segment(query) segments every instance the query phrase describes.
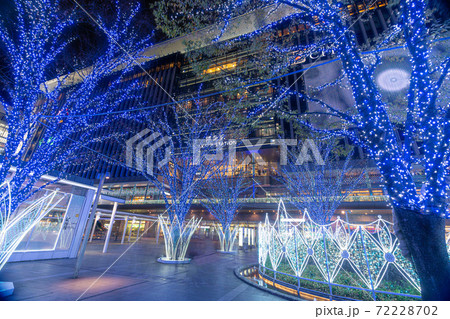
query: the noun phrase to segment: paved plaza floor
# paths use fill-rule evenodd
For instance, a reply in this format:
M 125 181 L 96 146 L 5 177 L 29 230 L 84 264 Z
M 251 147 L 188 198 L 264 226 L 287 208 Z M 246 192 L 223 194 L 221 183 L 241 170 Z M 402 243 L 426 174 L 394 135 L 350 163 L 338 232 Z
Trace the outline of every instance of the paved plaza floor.
M 130 301 L 151 300 L 159 301 L 192 300 L 206 301 L 213 300 L 239 300 L 243 301 L 260 300 L 285 300 L 249 285 L 235 277 L 233 271 L 236 267 L 257 262 L 257 252 L 254 248 L 246 252 L 240 251 L 234 255 L 216 253 L 218 243 L 208 239 L 192 239 L 187 255 L 193 258 L 191 264 L 175 265 L 158 263 L 156 259 L 163 255 L 164 244 L 162 239 L 157 245 L 154 238 L 143 238 L 133 245 L 110 242 L 108 253 L 102 254 L 103 243 L 95 242 L 89 243 L 78 280 L 72 278 L 76 259 L 65 259 L 7 263 L 0 274 L 0 281 L 14 281 L 15 293 L 4 300 L 38 300 L 42 301 L 65 300 L 126 300 Z M 108 269 L 106 273 L 99 279 L 98 278 Z M 123 255 L 117 262 L 118 256 Z

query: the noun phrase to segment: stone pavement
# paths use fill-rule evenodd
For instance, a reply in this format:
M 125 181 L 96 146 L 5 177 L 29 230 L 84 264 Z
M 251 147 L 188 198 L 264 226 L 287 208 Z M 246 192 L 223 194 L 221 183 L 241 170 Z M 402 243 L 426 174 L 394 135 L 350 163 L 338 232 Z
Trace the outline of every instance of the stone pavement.
M 157 245 L 154 239 L 144 238 L 129 249 L 115 264 L 110 266 L 130 245 L 111 242 L 108 253 L 102 254 L 103 243 L 95 242 L 89 244 L 78 279 L 72 279 L 76 259 L 66 259 L 25 262 L 7 263 L 0 274 L 0 281 L 13 281 L 15 286 L 15 293 L 4 300 L 38 300 L 42 301 L 67 300 L 127 300 L 131 301 L 148 300 L 197 300 L 202 301 L 217 300 L 240 300 L 244 301 L 257 300 L 284 300 L 247 284 L 235 277 L 233 271 L 236 267 L 257 262 L 257 250 L 253 249 L 246 252 L 239 251 L 236 255 L 221 254 L 214 251 L 219 243 L 208 240 L 192 239 L 187 255 L 194 258 L 190 264 L 180 265 L 160 264 L 155 260 L 163 254 L 164 246 L 163 239 Z M 109 267 L 108 271 L 93 285 L 94 281 Z

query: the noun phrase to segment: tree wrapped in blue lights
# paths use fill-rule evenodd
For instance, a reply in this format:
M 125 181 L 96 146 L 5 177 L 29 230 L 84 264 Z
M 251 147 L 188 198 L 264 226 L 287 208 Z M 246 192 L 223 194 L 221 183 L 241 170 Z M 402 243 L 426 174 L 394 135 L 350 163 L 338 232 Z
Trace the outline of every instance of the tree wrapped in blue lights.
M 8 77 L 3 78 L 3 93 L 0 100 L 8 127 L 8 135 L 1 160 L 0 181 L 9 180 L 11 187 L 11 208 L 13 212 L 20 203 L 37 191 L 33 186 L 41 176 L 55 170 L 60 171 L 59 178 L 63 176 L 65 169 L 82 155 L 84 161 L 100 156 L 94 146 L 98 143 L 116 137 L 122 133 L 112 133 L 107 129 L 113 122 L 130 120 L 131 116 L 126 114 L 107 114 L 120 109 L 125 102 L 139 97 L 140 84 L 127 77 L 140 53 L 149 43 L 149 38 L 139 39 L 132 25 L 133 19 L 140 7 L 135 5 L 125 13 L 117 6 L 115 21 L 104 21 L 99 17 L 92 18 L 96 25 L 105 36 L 105 46 L 96 54 L 90 67 L 69 73 L 63 73 L 58 66 L 63 59 L 70 60 L 70 43 L 75 40 L 71 31 L 77 24 L 81 17 L 86 17 L 86 13 L 78 10 L 68 13 L 59 0 L 39 0 L 35 1 L 15 0 L 15 21 L 8 23 L 0 22 L 0 46 L 6 56 L 5 60 Z
M 340 153 L 335 145 L 335 139 L 329 141 L 318 141 L 313 143 L 318 146 L 317 151 L 321 154 L 320 158 L 321 162 L 317 162 L 317 159 L 311 162 L 303 162 L 299 161 L 299 154 L 301 155 L 301 146 L 297 146 L 294 150 L 290 150 L 287 155 L 287 165 L 281 166 L 280 173 L 280 179 L 285 185 L 289 192 L 289 198 L 290 202 L 303 212 L 307 211 L 314 222 L 321 225 L 328 224 L 341 203 L 360 183 L 364 173 L 361 167 L 354 167 L 355 163 L 351 162 L 353 151 L 348 152 L 346 156 Z M 307 143 L 315 140 L 308 140 L 304 143 Z M 340 160 L 341 155 L 344 159 Z
M 160 222 L 165 237 L 166 257 L 159 258 L 163 262 L 186 262 L 185 254 L 191 237 L 200 221 L 193 217 L 190 221 L 186 221 L 186 217 L 190 210 L 193 200 L 198 198 L 201 190 L 213 171 L 216 163 L 222 160 L 223 152 L 221 144 L 233 117 L 233 110 L 222 112 L 217 110 L 226 109 L 223 103 L 215 103 L 206 105 L 197 99 L 191 106 L 179 104 L 165 109 L 148 124 L 149 128 L 141 132 L 141 136 L 147 149 L 147 156 L 135 158 L 137 167 L 145 167 L 143 174 L 160 192 L 164 200 L 168 219 L 160 218 Z M 157 137 L 162 139 L 152 145 L 146 145 Z M 143 162 L 139 162 L 142 158 Z
M 231 224 L 238 212 L 248 194 L 246 192 L 250 186 L 245 175 L 240 171 L 238 166 L 234 165 L 227 161 L 214 169 L 210 175 L 202 193 L 204 199 L 202 203 L 205 207 L 220 223 L 221 227 L 217 227 L 220 242 L 221 252 L 232 252 L 237 233 L 238 227 L 231 228 Z
M 56 174 L 56 181 L 65 176 L 66 169 L 76 161 L 89 161 L 92 166 L 97 160 L 104 157 L 96 150 L 96 144 L 129 132 L 110 133 L 109 126 L 117 121 L 134 121 L 128 114 L 107 114 L 120 109 L 128 101 L 139 97 L 139 83 L 127 77 L 140 53 L 149 43 L 149 38 L 138 39 L 131 23 L 139 8 L 135 6 L 123 13 L 117 5 L 115 21 L 103 21 L 100 16 L 93 18 L 101 32 L 105 34 L 105 46 L 95 53 L 89 63 L 90 67 L 69 73 L 61 64 L 74 58 L 71 44 L 75 39 L 72 31 L 87 13 L 77 10 L 67 12 L 59 0 L 39 0 L 33 1 L 15 0 L 15 16 L 9 23 L 0 21 L 0 48 L 4 54 L 4 70 L 7 76 L 2 77 L 0 104 L 8 126 L 6 141 L 1 159 L 0 182 L 9 184 L 10 200 L 8 210 L 2 210 L 1 237 L 8 237 L 7 241 L 2 240 L 2 246 L 5 253 L 2 258 L 3 264 L 28 230 L 38 223 L 54 206 L 48 204 L 51 198 L 42 197 L 26 210 L 19 209 L 19 205 L 48 185 L 35 187 L 36 182 L 46 173 Z M 8 194 L 2 193 L 2 198 Z
M 445 219 L 448 215 L 448 176 L 450 128 L 448 97 L 442 94 L 448 86 L 448 75 L 450 60 L 447 56 L 438 61 L 431 55 L 432 40 L 426 14 L 427 0 L 400 0 L 400 16 L 392 21 L 392 26 L 378 38 L 377 49 L 388 49 L 395 41 L 407 49 L 411 70 L 408 81 L 406 100 L 401 109 L 403 115 L 400 120 L 392 116 L 390 106 L 386 103 L 374 78 L 375 70 L 382 61 L 381 55 L 376 51 L 370 53 L 370 61 L 363 58 L 351 28 L 360 18 L 351 16 L 340 1 L 309 0 L 295 1 L 276 0 L 264 1 L 231 1 L 223 2 L 211 1 L 210 9 L 206 10 L 210 3 L 202 1 L 191 1 L 188 5 L 180 0 L 181 6 L 171 8 L 181 8 L 182 16 L 188 17 L 190 12 L 204 8 L 208 14 L 194 19 L 202 19 L 207 16 L 214 16 L 225 31 L 231 18 L 239 14 L 246 5 L 263 6 L 264 4 L 286 6 L 296 9 L 296 13 L 291 13 L 280 21 L 296 18 L 321 37 L 320 41 L 298 47 L 300 53 L 323 52 L 326 56 L 335 55 L 343 69 L 342 77 L 328 85 L 345 85 L 350 89 L 354 104 L 344 111 L 302 91 L 295 91 L 292 86 L 282 90 L 283 94 L 296 94 L 305 100 L 320 105 L 321 111 L 302 114 L 281 111 L 294 117 L 298 123 L 326 134 L 344 136 L 363 148 L 378 167 L 395 213 L 397 235 L 407 248 L 404 253 L 410 256 L 420 279 L 423 299 L 450 299 L 450 264 L 444 237 Z M 318 128 L 311 124 L 311 119 L 319 114 L 324 117 L 340 119 L 336 129 Z M 418 171 L 422 171 L 425 182 L 417 186 L 413 176 Z M 397 135 L 397 129 L 401 130 L 404 141 L 400 144 Z M 419 144 L 419 155 L 414 155 L 414 142 Z M 446 40 L 438 37 L 438 41 L 448 49 Z M 258 30 L 245 37 L 256 36 L 262 30 Z M 290 50 L 284 50 L 279 53 L 288 55 Z M 362 15 L 370 11 L 370 5 Z

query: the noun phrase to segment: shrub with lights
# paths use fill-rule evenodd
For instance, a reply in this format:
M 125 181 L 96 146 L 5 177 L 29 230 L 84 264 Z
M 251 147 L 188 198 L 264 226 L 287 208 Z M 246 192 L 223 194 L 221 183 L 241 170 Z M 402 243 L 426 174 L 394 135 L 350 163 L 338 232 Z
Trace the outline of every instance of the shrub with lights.
M 324 224 L 319 224 L 313 221 L 306 209 L 301 220 L 292 219 L 286 212 L 283 201 L 279 201 L 277 219 L 273 224 L 267 219 L 259 228 L 259 262 L 261 275 L 271 280 L 277 280 L 291 288 L 331 299 L 382 300 L 414 300 L 420 297 L 420 289 L 419 279 L 410 261 L 402 256 L 397 238 L 393 233 L 392 224 L 380 217 L 372 223 L 363 225 L 347 223 L 338 217 L 334 221 Z

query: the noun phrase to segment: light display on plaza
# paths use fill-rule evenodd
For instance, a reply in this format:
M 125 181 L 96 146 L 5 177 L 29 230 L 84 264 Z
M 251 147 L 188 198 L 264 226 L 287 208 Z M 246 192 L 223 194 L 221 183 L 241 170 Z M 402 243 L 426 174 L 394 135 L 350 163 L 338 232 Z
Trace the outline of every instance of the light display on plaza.
M 282 263 L 287 264 L 294 276 L 302 278 L 319 280 L 326 283 L 339 284 L 337 279 L 341 273 L 348 272 L 345 268 L 346 263 L 355 275 L 350 287 L 364 288 L 374 297 L 376 292 L 380 291 L 391 292 L 385 288 L 390 284 L 382 285 L 385 281 L 389 280 L 386 275 L 393 267 L 397 270 L 403 280 L 420 292 L 419 280 L 410 261 L 403 257 L 399 248 L 399 242 L 392 232 L 392 224 L 380 217 L 372 223 L 363 225 L 347 223 L 338 217 L 335 221 L 321 225 L 314 222 L 306 209 L 303 213 L 303 219 L 299 222 L 290 218 L 285 209 L 283 201 L 279 201 L 277 219 L 272 225 L 267 217 L 265 223 L 259 225 L 259 264 L 264 268 L 270 260 L 269 269 L 286 273 L 286 268 L 279 270 Z M 306 271 L 308 265 L 312 265 L 319 271 L 321 278 L 308 278 L 309 272 Z
M 65 196 L 57 191 L 51 191 L 35 200 L 30 204 L 24 207 L 24 209 L 19 209 L 15 212 L 11 210 L 11 190 L 9 182 L 4 182 L 0 187 L 0 270 L 1 270 L 11 255 L 29 230 L 39 223 L 41 219 L 45 216 L 63 200 Z
M 294 17 L 322 36 L 322 40 L 294 49 L 304 51 L 305 55 L 320 52 L 330 53 L 338 57 L 344 76 L 340 77 L 350 89 L 354 104 L 344 111 L 303 92 L 296 92 L 291 85 L 281 89 L 283 93 L 268 107 L 267 112 L 288 94 L 297 94 L 303 99 L 318 103 L 323 109 L 322 115 L 339 118 L 341 126 L 336 130 L 314 127 L 309 120 L 316 114 L 294 114 L 297 122 L 325 134 L 343 136 L 362 147 L 375 162 L 383 178 L 383 182 L 396 213 L 399 227 L 423 285 L 430 285 L 431 289 L 422 289 L 426 294 L 425 298 L 438 298 L 449 292 L 450 269 L 443 234 L 445 225 L 444 218 L 450 216 L 447 205 L 450 128 L 448 96 L 441 93 L 448 89 L 448 74 L 450 63 L 448 56 L 441 59 L 433 54 L 426 19 L 426 0 L 400 0 L 401 17 L 383 38 L 399 37 L 406 49 L 410 64 L 410 72 L 390 70 L 375 76 L 376 68 L 383 61 L 378 51 L 373 51 L 371 59 L 363 59 L 352 32 L 347 32 L 356 21 L 343 10 L 341 1 L 310 0 L 294 1 L 254 1 L 259 4 L 283 4 L 299 10 L 269 25 L 235 39 L 251 39 L 281 22 Z M 112 138 L 106 128 L 113 123 L 125 124 L 127 120 L 138 120 L 139 116 L 124 112 L 115 113 L 130 99 L 139 99 L 139 82 L 127 79 L 125 75 L 131 68 L 139 50 L 148 44 L 138 40 L 129 33 L 135 9 L 111 26 L 103 25 L 102 30 L 108 33 L 108 48 L 86 73 L 79 72 L 74 76 L 83 80 L 70 87 L 66 86 L 68 79 L 73 79 L 71 74 L 56 79 L 51 85 L 46 82 L 49 73 L 58 73 L 49 68 L 66 47 L 69 40 L 64 38 L 65 31 L 76 22 L 73 16 L 60 17 L 53 11 L 60 6 L 57 0 L 24 1 L 16 0 L 17 24 L 12 27 L 0 22 L 0 40 L 7 53 L 13 81 L 4 86 L 8 97 L 1 100 L 8 126 L 8 136 L 0 170 L 0 182 L 5 181 L 12 166 L 18 167 L 11 180 L 11 203 L 12 211 L 29 196 L 34 183 L 44 174 L 54 169 L 63 167 L 78 157 L 80 149 L 89 149 L 89 145 Z M 193 199 L 198 192 L 194 186 L 204 180 L 208 169 L 201 165 L 199 169 L 188 164 L 193 155 L 181 152 L 178 157 L 163 168 L 165 172 L 157 174 L 163 181 L 150 177 L 164 195 L 170 221 L 183 225 Z M 245 10 L 248 1 L 214 1 L 215 6 L 204 8 L 207 2 L 199 1 L 202 14 L 195 14 L 195 1 L 173 0 L 174 8 L 194 9 L 194 18 L 208 20 L 221 16 L 221 36 L 233 17 Z M 404 106 L 404 122 L 394 119 L 380 91 L 390 91 L 385 81 L 395 81 L 390 90 L 405 90 L 407 100 Z M 183 131 L 183 136 L 202 138 L 211 133 L 202 126 L 206 116 Z M 154 131 L 170 137 L 181 136 L 166 122 Z M 419 194 L 413 175 L 423 170 L 424 181 Z M 268 47 L 278 55 L 285 55 L 293 48 Z M 181 139 L 172 149 L 189 149 L 191 144 Z M 173 20 L 181 20 L 193 15 L 176 13 Z M 440 272 L 433 269 L 434 264 L 443 265 Z M 378 49 L 389 46 L 390 42 L 383 41 Z M 120 69 L 107 84 L 105 79 Z M 416 144 L 420 156 L 413 156 Z M 343 85 L 339 80 L 327 85 Z M 92 116 L 109 113 L 115 116 Z M 252 118 L 258 112 L 248 114 Z M 54 115 L 64 114 L 62 119 Z

